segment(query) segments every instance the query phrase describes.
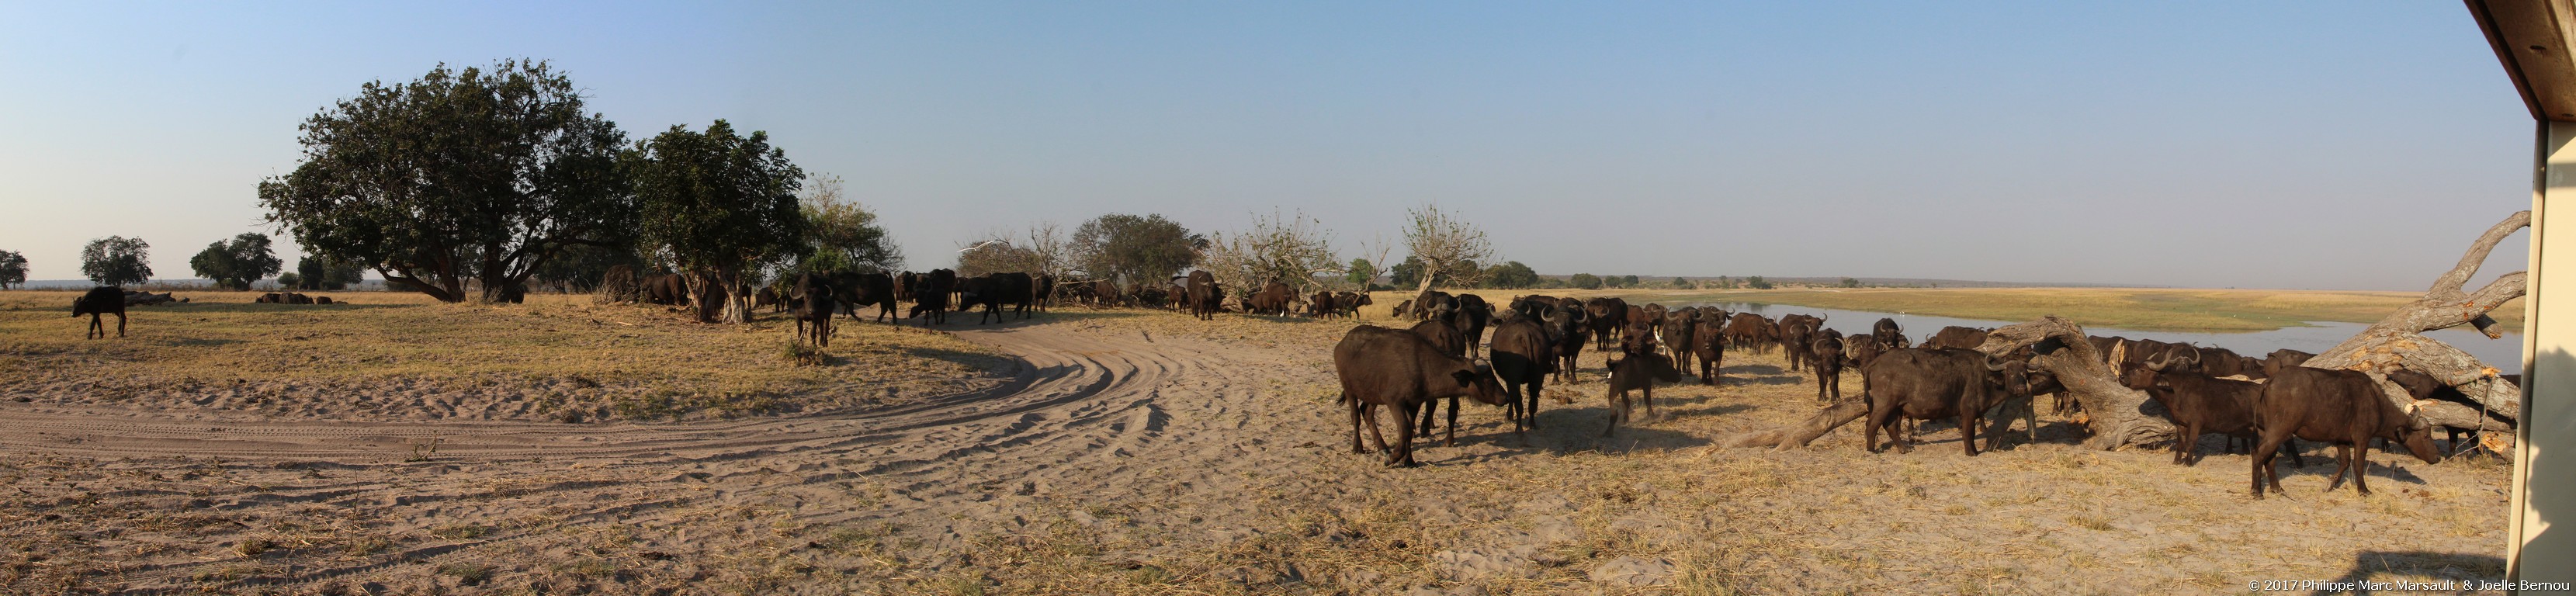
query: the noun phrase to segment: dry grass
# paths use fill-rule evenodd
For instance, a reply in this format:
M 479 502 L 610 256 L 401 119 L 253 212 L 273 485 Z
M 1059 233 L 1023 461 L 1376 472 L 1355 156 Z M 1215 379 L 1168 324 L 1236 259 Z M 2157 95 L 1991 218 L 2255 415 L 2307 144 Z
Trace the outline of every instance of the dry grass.
M 522 305 L 441 304 L 417 294 L 334 293 L 355 304 L 325 306 L 248 304 L 255 293 L 183 292 L 193 302 L 129 308 L 129 338 L 82 340 L 83 321 L 67 317 L 72 291 L 0 291 L 0 391 L 21 398 L 99 405 L 181 407 L 323 417 L 554 419 L 569 422 L 607 418 L 656 419 L 706 415 L 725 416 L 867 407 L 983 382 L 1009 362 L 989 350 L 937 332 L 844 322 L 831 349 L 791 347 L 792 323 L 780 314 L 764 314 L 751 325 L 704 325 L 662 307 L 591 304 L 588 296 L 539 295 Z
M 2225 332 L 2232 331 L 2265 331 L 2317 321 L 2372 323 L 2421 296 L 2417 293 L 2395 292 L 2196 289 L 2071 288 L 1858 289 L 1804 288 L 1765 290 L 1471 290 L 1493 302 L 1533 293 L 1563 296 L 1617 296 L 1634 304 L 1649 302 L 1676 304 L 1712 302 L 1741 302 L 2024 322 L 2052 313 L 2089 326 L 2155 331 Z M 2521 330 L 2523 303 L 2516 299 L 2492 312 L 2505 331 Z M 1412 296 L 1409 292 L 1378 292 L 1372 297 L 1381 310 Z

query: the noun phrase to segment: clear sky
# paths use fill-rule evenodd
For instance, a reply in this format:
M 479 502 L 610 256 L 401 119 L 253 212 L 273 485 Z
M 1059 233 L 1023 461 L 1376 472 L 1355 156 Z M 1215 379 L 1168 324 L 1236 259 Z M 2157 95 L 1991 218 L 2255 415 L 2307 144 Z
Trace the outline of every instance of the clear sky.
M 254 185 L 297 166 L 297 123 L 370 80 L 410 81 L 441 62 L 467 67 L 518 56 L 551 60 L 634 138 L 720 118 L 763 131 L 805 169 L 845 176 L 851 194 L 882 214 L 919 269 L 952 265 L 956 247 L 981 233 L 1051 220 L 1069 227 L 1103 212 L 1163 213 L 1198 231 L 1246 228 L 1255 213 L 1301 210 L 1322 220 L 1349 257 L 1361 240 L 1395 233 L 1406 208 L 1432 201 L 1481 223 L 1501 255 L 1549 274 L 1860 276 L 2204 286 L 2421 290 L 2484 227 L 2529 204 L 2532 122 L 2472 19 L 2458 3 L 1612 3 L 904 3 L 900 4 L 172 3 L 10 2 L 0 16 L 0 248 L 25 252 L 33 279 L 77 279 L 77 250 L 88 239 L 118 234 L 150 240 L 160 278 L 188 277 L 186 258 L 210 241 L 264 228 Z M 2525 243 L 2517 235 L 2481 278 L 2522 267 Z

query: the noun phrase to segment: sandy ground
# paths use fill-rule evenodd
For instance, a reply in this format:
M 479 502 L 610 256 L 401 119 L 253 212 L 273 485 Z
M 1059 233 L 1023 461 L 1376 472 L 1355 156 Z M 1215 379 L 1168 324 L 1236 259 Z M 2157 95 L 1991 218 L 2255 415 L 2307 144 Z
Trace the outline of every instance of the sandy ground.
M 1815 408 L 1813 379 L 1783 372 L 1776 357 L 1735 355 L 1724 387 L 1672 386 L 1656 391 L 1656 415 L 1605 439 L 1598 354 L 1585 354 L 1585 381 L 1551 391 L 1538 432 L 1515 438 L 1495 407 L 1469 406 L 1457 446 L 1422 448 L 1423 469 L 1390 469 L 1350 451 L 1346 415 L 1334 405 L 1328 347 L 1350 323 L 1227 316 L 1208 323 L 1169 313 L 1073 311 L 1024 324 L 949 326 L 958 337 L 1016 357 L 999 384 L 875 410 L 668 423 L 435 420 L 220 419 L 188 407 L 163 411 L 0 400 L 0 588 L 16 593 L 1351 593 L 2109 593 L 2242 592 L 2248 580 L 2497 578 L 2503 562 L 2506 467 L 2488 458 L 2430 464 L 2373 454 L 2373 497 L 2323 491 L 2329 458 L 2283 475 L 2291 498 L 2247 499 L 2247 457 L 2213 454 L 2195 468 L 2173 466 L 2164 452 L 2091 452 L 2073 446 L 2064 421 L 2043 415 L 2038 443 L 1965 458 L 1947 424 L 1926 426 L 1930 443 L 1909 454 L 1865 454 L 1853 428 L 1792 452 L 1713 448 L 1716 439 L 1803 418 Z

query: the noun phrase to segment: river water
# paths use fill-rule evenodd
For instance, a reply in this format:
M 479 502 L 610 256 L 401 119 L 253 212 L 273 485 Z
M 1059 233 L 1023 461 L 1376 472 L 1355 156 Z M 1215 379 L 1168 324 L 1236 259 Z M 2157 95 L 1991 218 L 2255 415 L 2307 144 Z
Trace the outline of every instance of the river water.
M 2085 326 L 2088 335 L 2146 339 L 2228 349 L 2242 355 L 2259 358 L 2273 350 L 2287 348 L 2316 354 L 2361 332 L 2368 325 L 2342 322 L 2309 322 L 2310 327 L 2291 327 L 2259 332 L 2216 333 L 2147 331 Z M 1771 305 L 1725 302 L 1684 303 L 1677 306 L 1713 306 L 1731 312 L 1749 312 L 1776 319 L 1787 314 L 1804 314 L 1826 318 L 1825 326 L 1849 335 L 1869 333 L 1873 324 L 1881 318 L 1891 318 L 1902 326 L 1907 336 L 1918 341 L 1947 326 L 1992 328 L 2017 323 L 2013 321 L 1996 321 L 1908 314 L 1828 309 L 1789 305 Z M 2427 333 L 2428 337 L 2453 345 L 2508 374 L 2519 373 L 2522 359 L 2520 333 L 2505 333 L 2501 339 L 2489 339 L 2466 325 Z

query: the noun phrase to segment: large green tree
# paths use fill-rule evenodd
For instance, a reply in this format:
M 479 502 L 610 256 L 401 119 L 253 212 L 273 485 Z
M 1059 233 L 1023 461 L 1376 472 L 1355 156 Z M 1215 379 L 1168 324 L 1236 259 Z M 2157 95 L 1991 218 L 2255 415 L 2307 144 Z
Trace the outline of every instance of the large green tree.
M 641 230 L 646 241 L 695 278 L 692 287 L 700 288 L 699 317 L 702 322 L 747 323 L 752 310 L 745 276 L 802 255 L 809 226 L 796 197 L 805 174 L 780 150 L 770 146 L 765 130 L 739 136 L 726 120 L 716 120 L 701 133 L 678 125 L 638 145 L 624 157 L 640 204 Z
M 382 274 L 392 287 L 408 287 L 451 303 L 467 299 L 467 280 L 477 281 L 485 301 L 500 301 L 523 290 L 525 279 L 569 246 L 599 243 L 631 233 L 638 210 L 616 163 L 626 136 L 602 115 L 584 112 L 584 98 L 570 80 L 541 61 L 502 61 L 489 69 L 436 67 L 419 80 L 397 84 L 367 82 L 355 98 L 341 100 L 301 124 L 304 161 L 290 174 L 261 181 L 259 192 L 268 220 L 289 229 L 298 243 L 311 250 L 358 260 Z
M 190 266 L 197 276 L 213 280 L 217 287 L 235 290 L 247 290 L 252 282 L 277 274 L 283 269 L 283 261 L 274 254 L 271 238 L 267 234 L 243 233 L 227 241 L 220 240 L 211 243 L 202 251 L 191 258 Z
M 1087 274 L 1095 278 L 1117 281 L 1127 285 L 1140 284 L 1157 285 L 1165 283 L 1171 276 L 1196 262 L 1199 248 L 1207 245 L 1206 238 L 1159 214 L 1140 216 L 1128 214 L 1107 214 L 1089 220 L 1077 227 L 1072 236 L 1071 247 L 1075 263 Z
M 1519 289 L 1535 287 L 1539 284 L 1539 278 L 1533 269 L 1517 261 L 1508 262 L 1486 268 L 1483 273 L 1481 282 L 1483 287 L 1502 289 Z
M 22 286 L 26 281 L 28 265 L 26 259 L 21 253 L 14 251 L 0 251 L 0 289 L 8 289 L 14 286 Z
M 143 239 L 112 236 L 90 241 L 82 251 L 82 271 L 84 276 L 96 283 L 106 286 L 120 286 L 148 281 L 154 275 L 149 266 L 148 245 Z

